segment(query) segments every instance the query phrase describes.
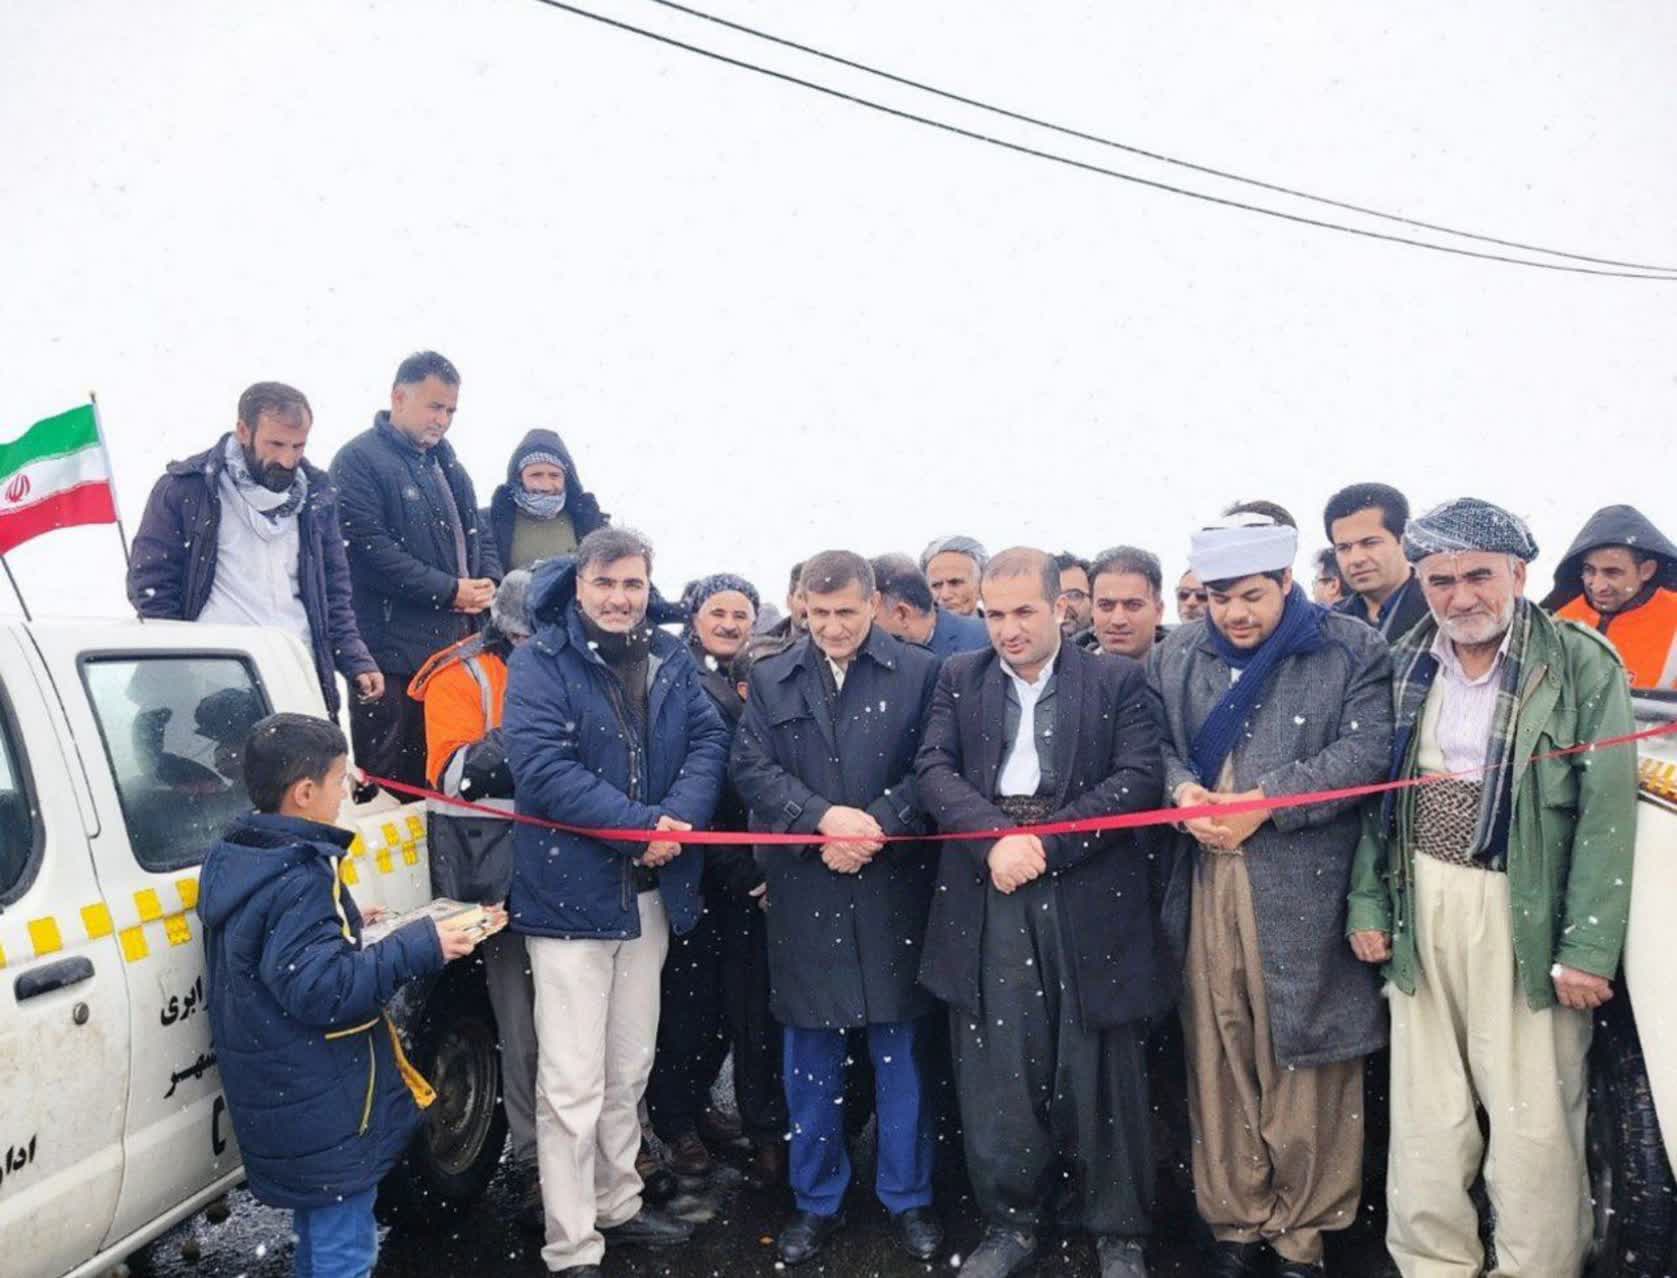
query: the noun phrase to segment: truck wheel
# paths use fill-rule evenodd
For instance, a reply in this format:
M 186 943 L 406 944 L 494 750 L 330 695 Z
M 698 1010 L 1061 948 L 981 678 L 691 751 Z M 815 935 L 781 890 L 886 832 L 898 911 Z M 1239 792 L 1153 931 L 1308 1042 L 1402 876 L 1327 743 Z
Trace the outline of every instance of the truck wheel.
M 418 1019 L 413 1039 L 412 1062 L 438 1093 L 403 1160 L 381 1183 L 376 1213 L 384 1223 L 414 1231 L 427 1231 L 447 1224 L 483 1196 L 501 1160 L 509 1129 L 500 1097 L 500 1062 L 497 1031 L 483 982 L 480 962 L 462 966 L 461 979 L 446 979 L 435 987 Z
M 1642 1051 L 1629 1001 L 1620 985 L 1613 1000 L 1597 1013 L 1596 1031 L 1590 1054 L 1589 1110 L 1586 1133 L 1587 1157 L 1594 1211 L 1594 1229 L 1587 1272 L 1591 1278 L 1659 1278 L 1668 1273 L 1675 1225 L 1677 1221 L 1677 1192 L 1662 1141 Z

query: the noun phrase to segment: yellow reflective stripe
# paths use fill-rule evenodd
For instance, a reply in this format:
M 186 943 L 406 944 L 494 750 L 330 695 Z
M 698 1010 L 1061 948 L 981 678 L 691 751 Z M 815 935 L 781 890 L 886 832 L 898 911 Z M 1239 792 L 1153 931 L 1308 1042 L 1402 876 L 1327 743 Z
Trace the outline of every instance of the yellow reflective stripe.
M 353 886 L 359 882 L 359 874 L 353 859 L 347 857 L 340 863 L 340 878 L 344 884 Z
M 27 929 L 37 958 L 62 949 L 62 939 L 56 919 L 51 916 L 47 916 L 27 922 Z
M 419 856 L 417 845 L 411 842 L 402 844 L 402 854 L 404 863 L 409 866 L 414 866 L 418 864 Z
M 82 908 L 81 915 L 88 939 L 94 940 L 113 934 L 113 922 L 108 906 L 102 901 Z
M 393 869 L 393 859 L 389 847 L 384 847 L 379 849 L 375 857 L 375 862 L 380 873 L 385 874 L 391 873 Z
M 416 841 L 422 839 L 425 833 L 425 826 L 423 820 L 416 814 L 409 813 L 406 820 L 411 839 Z
M 121 930 L 119 938 L 125 961 L 132 963 L 149 957 L 149 947 L 144 935 L 143 926 L 133 926 Z
M 365 844 L 360 834 L 356 834 L 352 839 L 347 849 L 348 855 L 353 856 L 363 855 L 365 852 Z
M 4 969 L 6 965 L 4 946 L 0 946 L 0 969 Z
M 189 877 L 177 879 L 175 885 L 179 895 L 183 910 L 190 911 L 196 908 L 198 897 L 198 879 Z
M 380 827 L 387 846 L 392 846 L 400 843 L 400 835 L 397 825 L 393 822 L 386 822 Z
M 154 889 L 147 888 L 134 893 L 134 900 L 141 922 L 150 922 L 163 918 L 164 912 L 159 896 Z
M 190 927 L 184 914 L 171 914 L 164 919 L 164 928 L 166 936 L 171 946 L 179 946 L 189 943 L 192 938 Z

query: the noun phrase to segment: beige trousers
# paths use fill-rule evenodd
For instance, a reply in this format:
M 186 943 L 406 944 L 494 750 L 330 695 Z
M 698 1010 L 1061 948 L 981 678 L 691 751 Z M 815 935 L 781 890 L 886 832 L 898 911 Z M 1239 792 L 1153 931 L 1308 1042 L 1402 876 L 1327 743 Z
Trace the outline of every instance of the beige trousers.
M 1482 1167 L 1495 1218 L 1496 1278 L 1578 1278 L 1592 1228 L 1585 1164 L 1586 1058 L 1593 1025 L 1587 1014 L 1559 1007 L 1533 1012 L 1519 986 L 1512 940 L 1508 876 L 1415 856 L 1414 911 L 1420 975 L 1414 997 L 1391 992 L 1392 1056 L 1388 1247 L 1404 1278 L 1478 1278 L 1485 1263 L 1469 1188 Z M 1488 1153 L 1476 1113 L 1481 1106 L 1490 1120 Z
M 627 941 L 527 938 L 535 994 L 535 1025 L 538 1048 L 536 1146 L 547 1231 L 542 1261 L 554 1271 L 602 1261 L 605 1247 L 599 1228 L 622 1224 L 640 1211 L 642 1180 L 634 1168 L 642 1134 L 637 1109 L 651 1069 L 659 1015 L 660 973 L 669 945 L 668 917 L 658 892 L 639 894 L 640 938 Z
M 1194 1182 L 1199 1213 L 1219 1242 L 1266 1242 L 1286 1260 L 1315 1264 L 1324 1257 L 1323 1231 L 1347 1228 L 1355 1219 L 1362 1181 L 1363 1135 L 1363 1059 L 1305 1068 L 1281 1068 L 1274 1055 L 1249 879 L 1244 856 L 1201 852 L 1193 885 L 1183 998 Z

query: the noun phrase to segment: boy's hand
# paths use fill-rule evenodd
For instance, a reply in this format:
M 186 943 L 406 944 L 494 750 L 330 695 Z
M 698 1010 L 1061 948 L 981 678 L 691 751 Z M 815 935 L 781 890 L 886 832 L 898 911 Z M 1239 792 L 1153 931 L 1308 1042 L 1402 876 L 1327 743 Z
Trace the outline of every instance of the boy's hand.
M 476 946 L 472 926 L 458 919 L 449 919 L 435 923 L 439 944 L 446 962 L 469 955 Z
M 384 906 L 370 905 L 360 911 L 363 924 L 367 925 L 376 924 L 388 915 L 388 911 Z

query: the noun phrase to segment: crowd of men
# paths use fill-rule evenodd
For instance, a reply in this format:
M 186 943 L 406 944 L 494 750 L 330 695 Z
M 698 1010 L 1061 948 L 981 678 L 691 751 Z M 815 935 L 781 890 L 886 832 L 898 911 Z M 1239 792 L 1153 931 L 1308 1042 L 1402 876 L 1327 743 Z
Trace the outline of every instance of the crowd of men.
M 1358 483 L 1329 500 L 1308 591 L 1293 576 L 1301 532 L 1282 506 L 1244 501 L 1191 533 L 1169 625 L 1165 567 L 1156 552 L 1123 544 L 1088 558 L 943 536 L 916 557 L 822 550 L 792 569 L 781 619 L 749 580 L 720 571 L 667 601 L 653 588 L 654 546 L 604 514 L 553 431 L 525 435 L 485 509 L 446 438 L 461 392 L 455 367 L 428 351 L 401 362 L 389 405 L 321 471 L 303 458 L 313 418 L 304 395 L 276 382 L 249 388 L 230 432 L 159 480 L 136 538 L 128 594 L 142 616 L 277 626 L 305 643 L 333 715 L 345 676 L 357 764 L 372 775 L 432 790 L 429 855 L 438 894 L 507 906 L 511 930 L 484 945 L 515 1162 L 527 1170 L 547 1268 L 588 1278 L 610 1244 L 680 1245 L 694 1228 L 646 1200 L 650 1174 L 705 1175 L 718 1143 L 749 1138 L 759 1184 L 789 1183 L 795 1207 L 776 1243 L 789 1266 L 821 1254 L 846 1221 L 846 1065 L 866 1056 L 879 1135 L 874 1189 L 905 1252 L 929 1260 L 943 1244 L 932 1188 L 936 1130 L 958 1126 L 965 1171 L 988 1227 L 961 1274 L 1002 1278 L 1030 1265 L 1050 1225 L 1093 1235 L 1103 1278 L 1144 1275 L 1154 1196 L 1148 1038 L 1175 1006 L 1183 1029 L 1196 1205 L 1214 1240 L 1211 1275 L 1324 1273 L 1324 1236 L 1353 1222 L 1362 1188 L 1365 1062 L 1390 1045 L 1389 1250 L 1405 1278 L 1474 1274 L 1486 1263 L 1470 1186 L 1481 1170 L 1495 1208 L 1496 1273 L 1577 1278 L 1590 1225 L 1584 1179 L 1585 1058 L 1593 1010 L 1612 997 L 1629 902 L 1636 766 L 1631 750 L 1555 753 L 1631 730 L 1630 690 L 1677 688 L 1677 547 L 1628 506 L 1598 511 L 1569 550 L 1541 607 L 1526 596 L 1536 543 L 1518 515 L 1476 497 L 1451 500 L 1415 518 L 1396 489 Z M 1160 808 L 1182 809 L 1169 825 L 1020 831 Z M 731 1050 L 738 1119 L 713 1111 L 708 1097 Z M 1306 797 L 1391 780 L 1403 787 L 1363 802 Z M 768 842 L 695 846 L 681 834 L 733 830 Z M 645 831 L 638 842 L 599 839 L 577 829 Z M 662 1152 L 642 1142 L 643 1105 Z M 514 811 L 571 828 L 508 822 Z

